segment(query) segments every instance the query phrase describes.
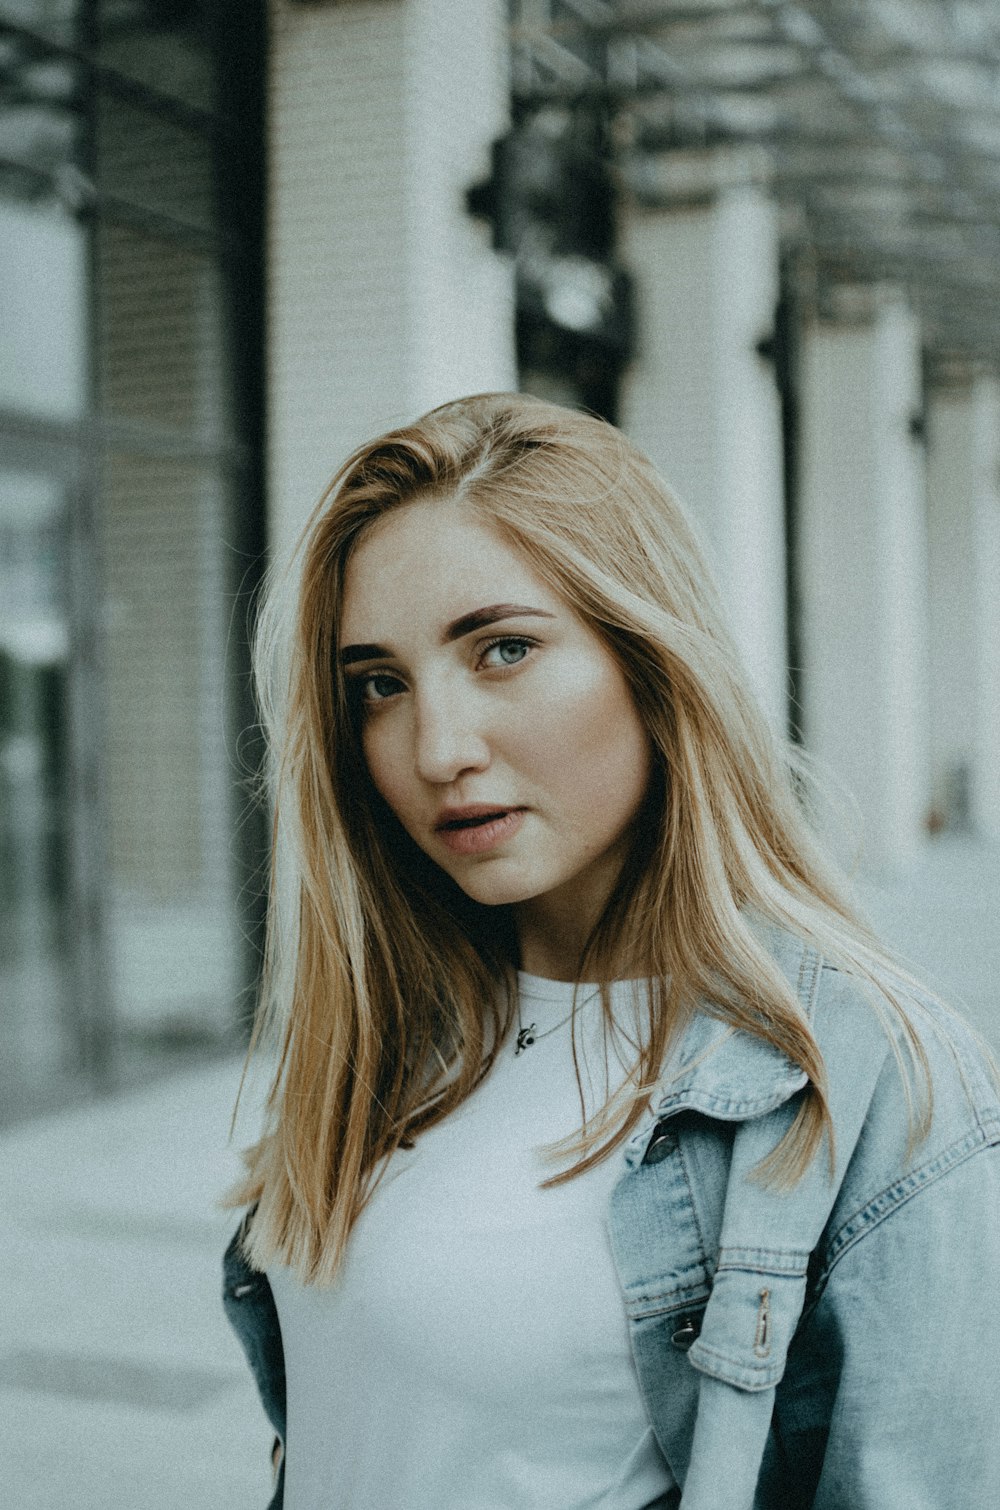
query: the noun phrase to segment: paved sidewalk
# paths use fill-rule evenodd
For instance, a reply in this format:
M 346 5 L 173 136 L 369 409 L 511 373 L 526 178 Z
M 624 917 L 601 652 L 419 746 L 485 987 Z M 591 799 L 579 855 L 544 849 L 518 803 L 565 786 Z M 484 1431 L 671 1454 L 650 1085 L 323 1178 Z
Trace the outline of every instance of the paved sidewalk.
M 0 1485 L 4 1503 L 25 1510 L 263 1510 L 269 1497 L 269 1432 L 239 1350 L 226 1325 L 219 1300 L 219 1262 L 234 1216 L 214 1210 L 214 1201 L 239 1170 L 237 1155 L 227 1147 L 228 1122 L 241 1066 L 231 1060 L 112 1101 L 24 1125 L 0 1136 L 0 1241 L 4 1258 L 5 1295 L 0 1322 Z M 909 872 L 891 883 L 864 888 L 870 912 L 888 937 L 951 998 L 963 998 L 970 1015 L 1000 1050 L 1000 848 L 942 839 Z M 240 1141 L 253 1137 L 252 1099 Z
M 0 1503 L 22 1510 L 248 1510 L 267 1505 L 270 1478 L 267 1456 L 271 1438 L 241 1353 L 224 1319 L 219 1297 L 221 1253 L 236 1217 L 213 1209 L 215 1200 L 240 1169 L 225 1140 L 241 1067 L 236 1061 L 213 1065 L 128 1096 L 17 1127 L 0 1137 L 0 1228 L 5 1290 L 0 1333 Z
M 911 965 L 915 973 L 966 1014 L 1000 1054 L 1000 845 L 949 834 L 930 843 L 920 858 L 890 880 L 870 882 L 858 888 L 870 921 Z

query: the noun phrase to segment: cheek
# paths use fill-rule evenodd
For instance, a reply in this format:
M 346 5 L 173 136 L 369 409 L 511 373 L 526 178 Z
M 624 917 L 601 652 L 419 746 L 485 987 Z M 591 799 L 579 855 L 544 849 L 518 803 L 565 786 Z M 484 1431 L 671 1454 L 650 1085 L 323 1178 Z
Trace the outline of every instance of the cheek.
M 390 730 L 383 724 L 373 721 L 364 727 L 361 741 L 362 751 L 370 778 L 376 790 L 397 817 L 404 818 L 407 797 L 405 771 L 394 745 Z
M 523 745 L 537 773 L 560 788 L 565 800 L 584 815 L 591 812 L 594 819 L 629 817 L 645 795 L 652 770 L 652 758 L 649 741 L 623 677 L 616 665 L 585 658 L 569 669 L 523 730 Z M 601 804 L 600 812 L 591 810 L 595 801 Z

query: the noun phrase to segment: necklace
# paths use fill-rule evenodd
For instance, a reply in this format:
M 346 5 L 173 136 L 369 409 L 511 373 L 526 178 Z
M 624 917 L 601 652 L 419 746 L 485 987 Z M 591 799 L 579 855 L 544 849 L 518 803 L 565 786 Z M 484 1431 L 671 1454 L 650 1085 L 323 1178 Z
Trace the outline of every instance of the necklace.
M 518 1026 L 514 1056 L 517 1057 L 530 1046 L 556 1032 L 570 1021 L 574 1014 L 574 1010 L 580 1010 L 601 994 L 597 991 L 575 1006 L 562 1020 L 539 1034 L 535 1021 L 525 1025 L 522 1020 L 520 993 L 517 1002 Z

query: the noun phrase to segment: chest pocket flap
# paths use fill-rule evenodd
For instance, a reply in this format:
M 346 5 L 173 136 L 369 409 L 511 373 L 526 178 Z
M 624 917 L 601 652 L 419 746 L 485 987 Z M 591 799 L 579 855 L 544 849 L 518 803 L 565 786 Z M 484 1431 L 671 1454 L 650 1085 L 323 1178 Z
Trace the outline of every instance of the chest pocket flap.
M 722 1249 L 700 1332 L 688 1351 L 689 1362 L 701 1372 L 748 1392 L 773 1388 L 783 1376 L 787 1353 L 804 1304 L 808 1255 L 752 1249 Z

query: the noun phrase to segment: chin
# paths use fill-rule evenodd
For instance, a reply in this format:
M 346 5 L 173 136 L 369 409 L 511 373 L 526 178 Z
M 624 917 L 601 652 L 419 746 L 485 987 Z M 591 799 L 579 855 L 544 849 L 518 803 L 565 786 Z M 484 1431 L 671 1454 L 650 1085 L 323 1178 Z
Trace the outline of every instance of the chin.
M 510 906 L 527 901 L 547 891 L 550 887 L 543 883 L 532 883 L 524 877 L 502 876 L 498 874 L 492 874 L 484 867 L 479 873 L 453 878 L 469 898 L 483 906 Z

